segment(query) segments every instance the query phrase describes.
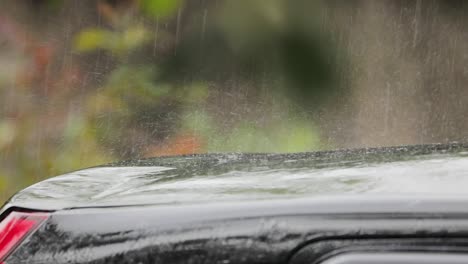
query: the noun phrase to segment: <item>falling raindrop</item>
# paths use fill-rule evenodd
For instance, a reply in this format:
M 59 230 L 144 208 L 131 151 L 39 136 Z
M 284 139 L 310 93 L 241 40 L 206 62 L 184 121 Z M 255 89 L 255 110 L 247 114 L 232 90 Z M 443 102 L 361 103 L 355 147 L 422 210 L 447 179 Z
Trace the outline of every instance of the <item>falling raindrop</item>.
M 413 40 L 412 44 L 413 48 L 415 48 L 417 44 L 419 28 L 419 23 L 421 15 L 421 0 L 417 0 L 416 2 L 416 6 L 414 18 L 413 23 L 414 28 L 413 31 Z
M 179 8 L 177 14 L 176 31 L 175 38 L 175 42 L 174 55 L 175 53 L 176 55 L 179 42 L 180 32 L 181 20 L 182 12 L 182 8 Z
M 207 17 L 208 13 L 208 9 L 206 7 L 203 12 L 202 26 L 201 37 L 201 42 L 203 42 L 205 37 L 206 27 Z
M 156 19 L 155 31 L 154 35 L 153 50 L 153 56 L 156 56 L 157 49 L 158 45 L 159 37 L 159 17 L 157 18 Z

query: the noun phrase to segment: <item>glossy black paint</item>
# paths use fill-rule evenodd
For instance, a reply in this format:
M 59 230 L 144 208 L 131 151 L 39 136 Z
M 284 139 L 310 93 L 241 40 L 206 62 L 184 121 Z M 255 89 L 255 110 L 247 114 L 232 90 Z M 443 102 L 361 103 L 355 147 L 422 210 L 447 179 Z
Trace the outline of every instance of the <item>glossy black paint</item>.
M 319 200 L 313 199 L 267 202 L 197 205 L 78 209 L 57 212 L 9 258 L 6 263 L 218 263 L 287 263 L 292 258 L 295 263 L 305 263 L 302 248 L 310 243 L 322 243 L 306 254 L 309 258 L 320 259 L 333 253 L 362 249 L 377 250 L 415 250 L 435 247 L 439 250 L 464 251 L 468 246 L 468 200 L 422 198 L 417 201 L 388 197 L 379 199 L 366 199 L 340 198 Z M 299 252 L 298 257 L 293 257 L 294 252 Z
M 282 263 L 317 263 L 332 256 L 348 252 L 385 252 L 389 251 L 440 252 L 466 252 L 468 248 L 468 195 L 437 195 L 433 194 L 389 195 L 374 189 L 352 189 L 364 179 L 378 182 L 389 178 L 377 177 L 382 173 L 395 169 L 396 173 L 386 176 L 414 177 L 407 172 L 415 172 L 424 179 L 425 175 L 438 170 L 434 176 L 437 184 L 454 172 L 451 184 L 463 191 L 464 178 L 468 173 L 468 144 L 453 143 L 445 145 L 406 146 L 400 147 L 331 151 L 311 153 L 285 154 L 212 154 L 162 158 L 122 162 L 72 173 L 38 184 L 20 192 L 2 209 L 2 217 L 12 210 L 45 210 L 51 213 L 47 221 L 33 234 L 24 240 L 20 247 L 7 259 L 6 263 Z M 372 178 L 333 178 L 334 173 L 349 170 L 364 174 Z M 234 172 L 239 183 L 227 181 L 216 187 L 211 186 L 213 180 L 228 179 Z M 328 184 L 337 185 L 331 196 L 319 191 Z M 255 187 L 242 182 L 259 175 L 263 177 Z M 278 176 L 293 175 L 298 172 L 300 177 L 286 177 L 284 181 L 274 182 Z M 243 188 L 224 188 L 230 184 Z M 191 184 L 207 189 L 192 189 Z M 439 192 L 436 184 L 430 191 Z M 167 190 L 175 192 L 174 198 L 165 198 L 173 194 Z M 276 188 L 283 184 L 288 186 L 283 189 Z M 322 176 L 330 181 L 320 182 Z M 425 189 L 415 185 L 413 190 Z M 315 177 L 313 181 L 307 181 L 309 176 Z M 319 186 L 304 186 L 305 183 Z
M 359 149 L 287 154 L 206 154 L 170 157 L 120 162 L 70 173 L 38 183 L 17 193 L 3 208 L 18 207 L 39 210 L 60 210 L 70 208 L 154 204 L 179 204 L 219 202 L 250 201 L 323 196 L 366 193 L 386 194 L 423 193 L 466 193 L 463 184 L 468 185 L 468 179 L 464 176 L 468 169 L 468 144 L 454 143 L 444 145 L 440 144 L 430 145 Z M 408 191 L 403 187 L 411 187 Z M 444 183 L 451 185 L 444 187 Z M 429 181 L 432 185 L 426 186 Z

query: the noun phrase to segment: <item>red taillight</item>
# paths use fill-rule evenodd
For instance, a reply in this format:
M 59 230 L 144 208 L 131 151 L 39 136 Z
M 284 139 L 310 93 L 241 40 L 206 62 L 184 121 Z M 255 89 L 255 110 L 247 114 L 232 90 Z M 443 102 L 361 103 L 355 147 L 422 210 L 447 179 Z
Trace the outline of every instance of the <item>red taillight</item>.
M 11 212 L 0 224 L 0 264 L 1 264 L 12 250 L 33 230 L 49 216 L 43 213 L 33 213 L 15 212 Z

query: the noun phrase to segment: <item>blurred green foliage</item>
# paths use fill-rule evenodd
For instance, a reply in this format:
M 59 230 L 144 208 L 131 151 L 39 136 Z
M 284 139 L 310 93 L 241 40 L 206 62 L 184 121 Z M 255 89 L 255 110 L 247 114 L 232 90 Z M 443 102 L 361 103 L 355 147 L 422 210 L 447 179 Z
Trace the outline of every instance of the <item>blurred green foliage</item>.
M 174 0 L 170 1 L 166 0 L 141 0 L 140 4 L 141 8 L 144 13 L 149 15 L 156 19 L 161 18 L 165 18 L 172 15 L 181 5 L 181 0 Z
M 6 112 L 0 116 L 0 191 L 5 199 L 15 190 L 41 179 L 71 170 L 119 159 L 206 152 L 287 152 L 308 151 L 321 148 L 320 134 L 310 117 L 297 115 L 299 109 L 311 109 L 320 103 L 333 86 L 332 65 L 333 49 L 317 29 L 317 22 L 308 10 L 313 10 L 316 4 L 309 1 L 296 1 L 292 3 L 286 0 L 262 1 L 239 1 L 209 2 L 200 7 L 187 2 L 171 0 L 98 1 L 96 9 L 106 23 L 77 29 L 70 43 L 59 43 L 65 54 L 72 52 L 78 61 L 106 56 L 115 62 L 98 81 L 79 89 L 86 80 L 86 67 L 78 63 L 60 67 L 50 78 L 50 70 L 55 57 L 46 49 L 29 51 L 11 46 L 16 53 L 15 61 L 26 61 L 15 75 L 6 76 L 0 83 L 0 97 L 12 102 L 5 106 Z M 233 77 L 238 85 L 232 89 Z M 30 63 L 34 64 L 34 71 L 30 71 Z
M 107 50 L 116 55 L 122 56 L 134 49 L 139 47 L 147 41 L 149 33 L 143 26 L 134 26 L 127 28 L 121 32 L 117 32 L 95 28 L 82 31 L 77 37 L 75 46 L 77 51 L 82 52 L 86 52 L 93 51 L 97 49 L 102 49 Z

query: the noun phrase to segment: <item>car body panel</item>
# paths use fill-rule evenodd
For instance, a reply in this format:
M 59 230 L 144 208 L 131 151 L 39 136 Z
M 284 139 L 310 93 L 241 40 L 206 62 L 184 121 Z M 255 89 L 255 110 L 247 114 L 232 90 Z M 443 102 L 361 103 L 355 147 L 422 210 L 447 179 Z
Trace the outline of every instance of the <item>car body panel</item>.
M 291 254 L 309 243 L 315 243 L 319 241 L 359 239 L 401 239 L 395 242 L 386 241 L 397 248 L 405 243 L 415 244 L 414 240 L 438 242 L 457 241 L 457 246 L 468 245 L 468 212 L 466 200 L 446 199 L 444 201 L 428 199 L 413 201 L 404 198 L 356 199 L 343 197 L 330 199 L 291 199 L 271 202 L 259 201 L 247 204 L 241 202 L 231 203 L 217 203 L 197 205 L 178 205 L 72 209 L 54 212 L 35 234 L 25 240 L 22 246 L 8 259 L 6 263 L 66 263 L 69 259 L 76 263 L 286 263 L 291 258 Z
M 417 251 L 468 252 L 468 144 L 454 144 L 347 150 L 292 154 L 209 154 L 159 158 L 115 163 L 70 173 L 41 182 L 18 193 L 3 208 L 2 217 L 10 211 L 47 211 L 51 216 L 32 234 L 7 258 L 6 263 L 268 263 L 316 263 L 334 254 L 366 250 L 377 251 Z
M 77 171 L 43 181 L 21 191 L 10 200 L 6 207 L 12 206 L 45 210 L 58 210 L 68 208 L 155 204 L 180 204 L 243 201 L 247 202 L 260 200 L 289 199 L 338 195 L 378 194 L 387 195 L 442 195 L 447 194 L 465 196 L 468 185 L 468 146 L 464 144 L 448 144 L 348 150 L 291 154 L 211 154 L 156 158 L 144 160 L 123 162 Z

